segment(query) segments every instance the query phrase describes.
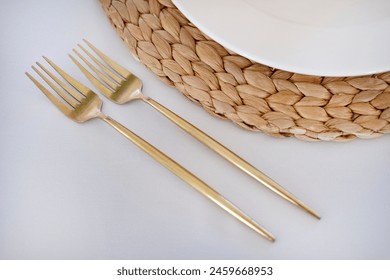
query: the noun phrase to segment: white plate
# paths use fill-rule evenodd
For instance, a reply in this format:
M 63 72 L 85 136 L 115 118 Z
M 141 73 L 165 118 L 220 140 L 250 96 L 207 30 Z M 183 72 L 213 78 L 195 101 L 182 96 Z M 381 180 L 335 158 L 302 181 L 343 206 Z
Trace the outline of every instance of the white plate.
M 206 34 L 227 48 L 250 59 L 269 66 L 303 74 L 331 76 L 351 76 L 378 73 L 390 70 L 390 0 L 272 0 L 199 0 L 195 1 L 181 0 L 172 0 L 175 4 L 190 21 Z

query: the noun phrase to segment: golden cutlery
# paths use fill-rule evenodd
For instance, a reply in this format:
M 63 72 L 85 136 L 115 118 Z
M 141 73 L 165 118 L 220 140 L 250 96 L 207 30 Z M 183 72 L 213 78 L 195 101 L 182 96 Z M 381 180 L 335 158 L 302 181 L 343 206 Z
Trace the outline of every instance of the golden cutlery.
M 122 104 L 134 100 L 139 99 L 150 105 L 181 128 L 242 170 L 280 196 L 301 208 L 316 218 L 320 219 L 319 215 L 299 200 L 273 180 L 217 141 L 167 108 L 151 98 L 146 96 L 141 92 L 142 84 L 141 80 L 133 74 L 115 62 L 85 39 L 86 44 L 108 65 L 105 65 L 80 44 L 78 46 L 101 70 L 96 67 L 78 51 L 74 49 L 77 56 L 99 77 L 97 78 L 92 74 L 77 60 L 71 54 L 70 56 L 73 61 L 86 76 L 96 87 L 96 88 L 110 100 L 118 104 Z
M 269 240 L 274 241 L 274 237 L 216 191 L 165 154 L 119 123 L 105 114 L 101 112 L 102 101 L 94 92 L 70 76 L 49 59 L 44 57 L 47 62 L 73 87 L 71 87 L 57 77 L 39 62 L 37 64 L 41 70 L 32 65 L 33 70 L 56 92 L 58 96 L 52 93 L 30 74 L 26 72 L 26 74 L 33 82 L 61 112 L 74 121 L 82 123 L 91 119 L 96 118 L 103 120 L 144 151 L 176 175 L 240 221 Z

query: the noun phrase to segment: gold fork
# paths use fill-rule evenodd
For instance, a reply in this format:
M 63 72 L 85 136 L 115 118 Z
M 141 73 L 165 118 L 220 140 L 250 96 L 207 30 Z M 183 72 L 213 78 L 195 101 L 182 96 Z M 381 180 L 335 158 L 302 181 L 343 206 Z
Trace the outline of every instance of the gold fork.
M 115 62 L 89 42 L 84 39 L 85 42 L 109 67 L 105 65 L 80 44 L 78 46 L 101 70 L 94 66 L 88 59 L 75 49 L 73 50 L 76 54 L 100 79 L 97 78 L 92 74 L 77 60 L 71 54 L 70 57 L 73 61 L 86 76 L 96 87 L 102 93 L 110 100 L 118 104 L 122 104 L 134 100 L 139 99 L 150 105 L 181 128 L 226 159 L 277 194 L 304 210 L 316 218 L 320 219 L 319 215 L 270 178 L 233 152 L 202 131 L 153 99 L 142 94 L 141 90 L 142 86 L 142 81 L 133 74 Z
M 33 76 L 26 72 L 26 74 L 33 82 L 50 100 L 56 107 L 68 117 L 73 120 L 81 123 L 89 120 L 95 118 L 101 119 L 110 125 L 157 161 L 167 168 L 176 175 L 233 216 L 246 225 L 271 241 L 274 241 L 274 237 L 221 195 L 205 183 L 169 157 L 125 127 L 113 119 L 101 112 L 102 100 L 91 90 L 73 78 L 61 69 L 52 61 L 45 57 L 45 59 L 72 87 L 62 81 L 41 64 L 37 61 L 37 65 L 48 75 L 46 75 L 37 68 L 32 66 L 33 70 L 55 91 L 62 100 L 52 93 L 33 77 Z

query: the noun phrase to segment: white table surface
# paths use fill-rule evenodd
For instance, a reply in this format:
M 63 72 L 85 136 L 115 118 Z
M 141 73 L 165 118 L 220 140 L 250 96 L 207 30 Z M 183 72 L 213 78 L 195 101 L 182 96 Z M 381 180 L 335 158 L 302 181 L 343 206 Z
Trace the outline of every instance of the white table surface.
M 308 143 L 293 138 L 281 139 L 243 130 L 230 122 L 212 117 L 200 107 L 186 99 L 178 91 L 163 84 L 155 75 L 134 59 L 110 24 L 97 0 L 26 1 L 7 1 L 0 13 L 1 96 L 0 181 L 0 259 L 390 259 L 390 134 L 374 140 L 356 140 L 345 143 Z M 78 124 L 66 119 L 23 74 L 43 55 L 48 56 L 79 80 L 90 85 L 66 55 L 86 37 L 110 56 L 135 73 L 144 81 L 144 93 L 154 98 L 217 139 L 273 178 L 320 213 L 323 218 L 318 221 L 274 194 L 229 164 L 142 102 L 119 106 L 104 100 L 103 111 L 121 122 L 176 160 L 223 194 L 276 236 L 276 243 L 271 243 L 237 221 L 186 184 L 101 121 L 94 120 L 84 124 Z

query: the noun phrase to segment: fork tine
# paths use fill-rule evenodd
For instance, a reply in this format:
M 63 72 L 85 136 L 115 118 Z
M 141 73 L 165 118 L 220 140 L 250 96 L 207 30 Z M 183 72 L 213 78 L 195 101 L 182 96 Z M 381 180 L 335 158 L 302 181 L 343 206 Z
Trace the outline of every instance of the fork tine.
M 67 92 L 73 97 L 77 96 L 78 98 L 73 99 L 55 86 L 48 78 L 39 71 L 34 66 L 32 67 L 45 82 L 55 91 L 56 91 L 59 96 L 65 100 L 68 104 L 74 108 L 77 106 L 77 101 L 76 103 L 75 99 L 80 102 L 81 101 L 81 97 L 73 90 L 49 71 L 43 65 L 38 62 L 37 61 L 37 65 L 48 75 L 59 85 Z
M 88 95 L 91 91 L 90 89 L 73 78 L 68 74 L 64 71 L 52 61 L 46 57 L 44 55 L 44 58 L 60 75 L 69 83 L 83 95 L 84 97 Z M 75 96 L 73 97 L 77 99 L 77 97 Z
M 105 89 L 103 90 L 109 90 L 107 91 L 112 92 L 116 90 L 119 86 L 120 82 L 119 77 L 116 77 L 119 81 L 116 83 L 110 79 L 99 70 L 80 53 L 77 50 L 73 49 L 74 53 L 103 81 L 100 81 L 93 76 L 91 72 L 87 71 L 86 68 L 81 65 L 73 56 L 69 54 L 70 57 L 73 61 L 82 71 L 94 84 L 96 86 L 100 89 L 99 84 L 103 85 Z
M 25 73 L 32 82 L 43 92 L 50 101 L 66 115 L 72 114 L 71 113 L 72 110 L 70 109 L 53 94 L 47 89 L 39 82 L 32 76 L 27 72 L 25 72 Z M 35 69 L 34 70 L 39 72 L 39 70 Z
M 82 45 L 78 44 L 78 47 L 95 63 L 99 66 L 101 70 L 105 73 L 112 79 L 119 84 L 122 82 L 124 77 L 118 77 L 121 76 L 120 74 L 107 67 L 100 61 L 94 56 L 85 48 Z M 75 49 L 74 51 L 77 53 L 77 52 Z M 78 54 L 79 56 L 82 54 Z
M 110 58 L 103 53 L 88 41 L 85 39 L 82 40 L 99 56 L 99 57 L 120 75 L 125 78 L 130 75 L 133 74 L 127 70 L 126 69 L 115 62 Z
M 69 53 L 69 56 L 76 65 L 83 73 L 104 95 L 108 97 L 112 94 L 113 90 L 107 86 L 99 80 L 93 75 L 77 60 L 71 55 Z

